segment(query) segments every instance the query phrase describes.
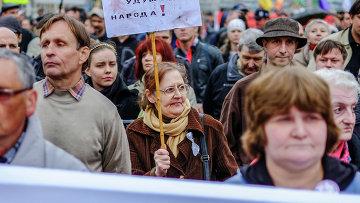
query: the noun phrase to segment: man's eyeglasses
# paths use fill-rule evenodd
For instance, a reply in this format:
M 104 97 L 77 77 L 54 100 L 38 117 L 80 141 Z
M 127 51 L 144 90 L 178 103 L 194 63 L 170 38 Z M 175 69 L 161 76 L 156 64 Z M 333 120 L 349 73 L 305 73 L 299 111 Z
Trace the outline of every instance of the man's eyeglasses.
M 187 84 L 182 84 L 175 86 L 171 86 L 166 88 L 162 90 L 159 90 L 167 96 L 173 96 L 175 94 L 176 90 L 176 88 L 181 95 L 186 95 L 188 91 L 189 87 Z
M 28 90 L 33 89 L 31 88 L 25 88 L 17 90 L 10 89 L 6 89 L 0 88 L 0 101 L 3 101 L 9 99 L 11 97 L 21 93 Z

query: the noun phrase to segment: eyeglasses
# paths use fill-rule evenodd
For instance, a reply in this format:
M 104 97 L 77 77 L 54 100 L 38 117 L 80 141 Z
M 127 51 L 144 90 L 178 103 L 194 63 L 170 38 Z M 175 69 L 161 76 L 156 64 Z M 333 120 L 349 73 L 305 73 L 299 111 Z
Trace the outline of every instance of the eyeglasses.
M 176 90 L 176 88 L 181 95 L 186 95 L 189 88 L 190 87 L 186 84 L 179 84 L 181 85 L 167 87 L 166 89 L 161 90 L 159 90 L 167 96 L 173 96 L 175 94 Z
M 11 97 L 21 93 L 28 90 L 33 89 L 31 88 L 25 88 L 17 90 L 8 89 L 4 89 L 0 88 L 0 101 L 4 101 L 9 99 Z

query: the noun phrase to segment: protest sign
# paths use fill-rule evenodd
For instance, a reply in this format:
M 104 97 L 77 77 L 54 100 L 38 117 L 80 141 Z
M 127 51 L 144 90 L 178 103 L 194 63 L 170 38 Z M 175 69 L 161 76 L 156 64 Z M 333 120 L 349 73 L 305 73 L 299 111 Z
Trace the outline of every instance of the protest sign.
M 107 35 L 109 37 L 119 36 L 124 35 L 158 31 L 171 29 L 195 26 L 201 26 L 201 14 L 199 0 L 103 0 L 102 2 L 103 6 Z
M 272 203 L 276 202 L 289 203 L 297 202 L 306 203 L 322 202 L 331 203 L 359 203 L 360 199 L 359 195 L 351 195 L 332 193 L 309 191 L 311 190 L 294 190 L 277 187 L 266 187 L 258 185 L 233 185 L 212 181 L 198 181 L 182 179 L 168 178 L 159 178 L 147 176 L 132 176 L 121 174 L 74 172 L 76 171 L 20 167 L 7 164 L 0 164 L 0 190 L 1 202 L 10 203 L 22 203 L 26 202 L 31 203 L 45 202 L 58 203 L 91 203 L 95 202 L 116 203 L 122 202 L 139 203 L 230 203 Z

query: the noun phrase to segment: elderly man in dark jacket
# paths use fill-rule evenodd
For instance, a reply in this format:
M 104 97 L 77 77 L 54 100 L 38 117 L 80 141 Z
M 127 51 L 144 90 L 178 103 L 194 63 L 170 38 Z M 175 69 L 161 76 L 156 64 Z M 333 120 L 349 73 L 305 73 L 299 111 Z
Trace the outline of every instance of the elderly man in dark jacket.
M 201 42 L 197 39 L 197 35 L 198 27 L 193 27 L 191 28 L 183 28 L 174 30 L 177 40 L 176 42 L 177 48 L 175 48 L 174 52 L 177 57 L 182 56 L 180 57 L 186 58 L 189 65 L 189 69 L 188 71 L 190 79 L 191 85 L 194 89 L 199 105 L 199 109 L 202 110 L 201 105 L 203 102 L 206 86 L 211 73 L 217 66 L 223 63 L 223 59 L 220 50 L 213 46 Z
M 209 79 L 205 93 L 204 101 L 203 106 L 204 112 L 213 116 L 214 118 L 219 119 L 223 102 L 226 96 L 234 84 L 240 79 L 255 72 L 259 71 L 263 64 L 265 55 L 262 47 L 257 44 L 255 40 L 263 34 L 261 30 L 250 28 L 241 33 L 241 37 L 239 42 L 238 49 L 237 53 L 230 58 L 229 62 L 228 62 L 217 67 L 212 73 Z
M 302 66 L 298 63 L 294 62 L 293 57 L 296 50 L 304 46 L 307 42 L 307 40 L 299 35 L 299 27 L 298 22 L 289 18 L 277 18 L 267 22 L 264 27 L 264 34 L 256 39 L 257 44 L 263 47 L 266 53 L 266 62 L 261 69 L 261 72 L 271 69 L 277 69 L 287 67 Z M 224 132 L 227 137 L 230 148 L 239 166 L 249 163 L 250 161 L 242 149 L 241 135 L 242 135 L 246 128 L 246 121 L 243 113 L 244 111 L 244 104 L 243 106 L 245 91 L 247 86 L 251 82 L 260 74 L 260 72 L 256 72 L 237 81 L 224 100 L 221 113 L 220 120 L 224 126 Z

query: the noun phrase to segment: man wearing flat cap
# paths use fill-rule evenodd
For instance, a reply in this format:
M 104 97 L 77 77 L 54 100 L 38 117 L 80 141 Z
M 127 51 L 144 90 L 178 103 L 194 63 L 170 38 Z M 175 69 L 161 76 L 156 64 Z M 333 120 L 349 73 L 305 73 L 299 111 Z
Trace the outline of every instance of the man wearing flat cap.
M 237 81 L 226 97 L 223 104 L 220 119 L 224 126 L 224 132 L 227 137 L 230 148 L 239 166 L 250 163 L 250 161 L 242 149 L 241 136 L 246 129 L 246 123 L 244 115 L 244 108 L 243 104 L 244 100 L 245 90 L 248 84 L 253 80 L 262 72 L 270 69 L 297 66 L 302 66 L 293 60 L 296 49 L 303 47 L 307 42 L 307 40 L 299 35 L 299 27 L 298 22 L 289 18 L 277 18 L 267 22 L 264 27 L 264 34 L 256 39 L 256 43 L 264 48 L 266 55 L 266 60 L 261 70 L 245 77 Z
M 264 48 L 267 56 L 266 67 L 282 67 L 289 66 L 298 65 L 293 59 L 296 49 L 301 48 L 307 44 L 307 39 L 300 36 L 299 33 L 299 27 L 298 22 L 289 18 L 277 18 L 266 23 L 264 27 L 264 34 L 256 40 L 257 44 L 258 44 Z

